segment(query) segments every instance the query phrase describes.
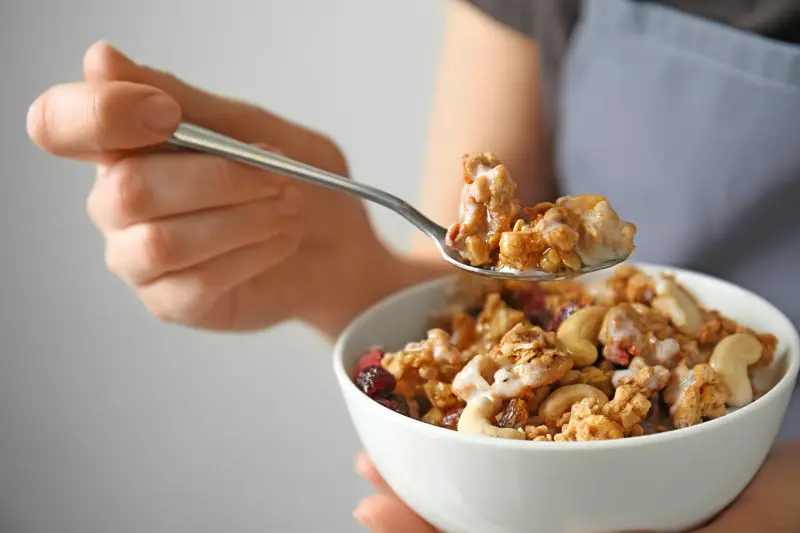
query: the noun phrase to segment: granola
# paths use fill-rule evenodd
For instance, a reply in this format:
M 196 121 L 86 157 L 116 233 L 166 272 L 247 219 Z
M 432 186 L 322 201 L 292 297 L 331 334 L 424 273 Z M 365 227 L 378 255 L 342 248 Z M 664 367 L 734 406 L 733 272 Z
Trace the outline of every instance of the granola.
M 453 430 L 504 438 L 524 439 L 538 442 L 603 440 L 634 437 L 685 428 L 725 415 L 731 409 L 758 398 L 764 391 L 751 391 L 750 372 L 772 361 L 778 339 L 772 334 L 754 331 L 711 309 L 706 309 L 672 277 L 664 274 L 651 276 L 625 264 L 601 285 L 588 286 L 571 280 L 538 284 L 513 282 L 480 284 L 463 293 L 463 299 L 447 301 L 448 314 L 440 311 L 424 339 L 376 356 L 376 348 L 369 349 L 357 366 L 356 384 L 368 395 L 386 407 L 426 423 Z M 730 371 L 724 367 L 723 347 L 744 346 L 750 351 L 747 369 L 741 367 L 739 381 L 732 381 Z M 582 333 L 583 349 L 597 350 L 597 358 L 581 358 L 562 333 L 567 330 Z M 576 311 L 589 307 L 601 310 L 594 327 L 574 327 L 583 314 Z M 461 423 L 461 418 L 473 417 L 490 413 L 488 418 Z M 743 378 L 747 395 L 733 389 L 742 386 Z
M 535 269 L 553 273 L 578 272 L 584 266 L 619 260 L 631 254 L 634 248 L 635 225 L 622 220 L 605 197 L 597 195 L 566 196 L 528 208 L 520 209 L 520 202 L 515 198 L 516 186 L 506 167 L 491 153 L 463 156 L 463 186 L 458 221 L 448 228 L 447 245 L 458 251 L 463 261 L 473 266 L 498 268 L 502 270 L 519 271 Z
M 478 266 L 489 263 L 497 249 L 503 233 L 511 230 L 520 209 L 519 202 L 515 199 L 516 185 L 505 166 L 496 159 L 493 154 L 485 153 L 472 156 L 464 156 L 463 163 L 465 184 L 462 191 L 459 222 L 450 227 L 448 233 L 448 244 L 460 251 L 467 263 Z

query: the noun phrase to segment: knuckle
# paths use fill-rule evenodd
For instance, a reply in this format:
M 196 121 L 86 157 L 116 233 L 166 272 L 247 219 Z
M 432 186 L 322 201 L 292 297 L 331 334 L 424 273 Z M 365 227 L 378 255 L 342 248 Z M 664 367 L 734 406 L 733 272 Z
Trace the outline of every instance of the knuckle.
M 136 251 L 142 262 L 146 271 L 160 271 L 169 267 L 173 260 L 175 254 L 168 237 L 163 228 L 158 223 L 150 223 L 138 225 L 138 233 L 136 241 Z
M 187 284 L 185 279 L 178 281 L 167 281 L 160 285 L 156 290 L 150 291 L 141 296 L 142 302 L 149 313 L 162 322 L 195 325 L 204 311 L 208 306 L 209 298 L 208 293 L 199 285 L 195 285 L 191 279 Z
M 104 226 L 102 207 L 102 201 L 97 182 L 92 188 L 86 199 L 85 208 L 86 213 L 95 226 L 100 227 Z
M 125 282 L 133 286 L 137 281 L 134 275 L 139 264 L 135 261 L 130 260 L 137 256 L 130 254 L 130 247 L 125 241 L 124 237 L 117 233 L 110 233 L 107 236 L 104 254 L 104 261 L 107 269 Z
M 125 260 L 125 256 L 114 243 L 114 241 L 110 241 L 105 248 L 104 259 L 107 270 L 119 278 L 128 285 L 134 285 L 135 281 L 131 263 Z
M 179 301 L 184 301 L 185 306 L 192 309 L 200 309 L 204 307 L 204 304 L 212 298 L 214 289 L 218 281 L 214 279 L 209 269 L 199 268 L 192 268 L 181 276 L 181 288 L 179 292 L 184 296 L 176 298 Z
M 124 278 L 123 273 L 124 274 L 121 263 L 118 259 L 118 255 L 116 252 L 114 246 L 106 245 L 105 249 L 104 258 L 105 264 L 108 270 L 114 274 L 120 277 Z
M 142 298 L 142 301 L 147 311 L 158 320 L 168 323 L 183 323 L 186 321 L 185 312 L 185 307 L 181 306 L 175 301 L 156 294 L 150 297 Z
M 115 218 L 128 221 L 135 221 L 144 213 L 148 200 L 148 196 L 143 177 L 143 161 L 139 158 L 127 158 L 118 162 L 108 169 L 105 176 L 107 198 L 96 200 L 105 202 Z

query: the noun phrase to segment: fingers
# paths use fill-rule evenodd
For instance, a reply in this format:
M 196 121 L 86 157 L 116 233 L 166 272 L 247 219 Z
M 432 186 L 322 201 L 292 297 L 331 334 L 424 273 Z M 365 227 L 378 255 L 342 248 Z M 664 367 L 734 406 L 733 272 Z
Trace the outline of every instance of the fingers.
M 371 483 L 379 493 L 362 501 L 352 515 L 365 527 L 374 533 L 437 533 L 436 529 L 425 521 L 399 499 L 385 482 L 367 453 L 363 451 L 357 455 L 355 462 L 355 469 L 359 476 Z M 642 530 L 642 532 L 626 532 L 629 533 L 649 533 Z
M 761 506 L 751 505 L 739 505 L 735 502 L 724 510 L 708 524 L 693 531 L 693 533 L 733 533 L 757 531 L 772 531 L 768 528 L 765 529 L 764 524 L 769 522 L 769 517 L 763 508 L 758 509 Z M 759 511 L 754 512 L 755 508 Z
M 191 86 L 169 74 L 136 64 L 108 44 L 98 43 L 88 49 L 84 59 L 85 83 L 60 84 L 49 89 L 30 106 L 27 118 L 28 135 L 39 147 L 55 155 L 96 162 L 104 162 L 119 157 L 118 152 L 154 146 L 166 140 L 182 120 L 198 123 L 247 142 L 264 142 L 278 145 L 277 135 L 286 130 L 284 121 L 253 105 L 217 96 Z
M 393 494 L 392 490 L 381 476 L 374 464 L 366 452 L 362 452 L 357 455 L 355 462 L 355 470 L 358 475 L 368 481 L 374 488 L 380 492 L 388 494 Z
M 228 206 L 249 201 L 278 197 L 288 179 L 284 176 L 253 168 L 209 155 L 167 153 L 125 158 L 101 170 L 87 201 L 87 210 L 91 219 L 101 230 L 122 229 L 136 223 L 218 207 Z
M 175 99 L 182 108 L 185 120 L 207 127 L 246 142 L 254 142 L 259 141 L 277 145 L 279 140 L 270 136 L 286 130 L 280 125 L 285 124 L 283 120 L 251 104 L 221 97 L 194 87 L 172 75 L 149 67 L 137 64 L 118 50 L 105 42 L 98 42 L 89 48 L 84 57 L 84 74 L 87 81 L 92 82 L 125 81 L 151 86 L 160 89 Z
M 237 291 L 233 289 L 240 286 L 257 275 L 285 260 L 296 251 L 300 241 L 301 227 L 293 226 L 288 232 L 255 244 L 238 249 L 182 271 L 174 272 L 162 277 L 147 285 L 138 288 L 137 293 L 150 313 L 162 321 L 191 325 L 200 323 L 213 308 L 216 323 L 229 324 L 237 322 L 237 317 L 233 316 L 238 308 L 236 300 Z M 219 301 L 220 297 L 226 298 L 224 303 Z
M 366 452 L 361 452 L 355 459 L 355 469 L 358 474 L 373 485 L 380 493 L 362 501 L 354 512 L 354 517 L 365 527 L 375 533 L 436 533 L 436 529 L 429 525 L 398 498 L 379 473 Z
M 131 149 L 150 146 L 166 140 L 181 120 L 181 110 L 177 102 L 161 90 L 148 86 L 122 81 L 110 83 L 75 83 L 58 85 L 49 89 L 30 105 L 27 118 L 27 128 L 30 138 L 42 149 L 55 155 L 98 161 L 105 152 Z
M 290 232 L 299 222 L 296 216 L 299 206 L 299 192 L 288 186 L 279 197 L 258 200 L 238 205 L 218 208 L 137 224 L 121 230 L 113 230 L 107 233 L 106 261 L 109 269 L 130 284 L 136 286 L 146 284 L 168 273 L 185 269 L 237 249 Z
M 414 513 L 411 509 L 395 496 L 384 494 L 377 494 L 362 501 L 353 513 L 355 519 L 370 531 L 374 533 L 437 533 L 436 529 Z

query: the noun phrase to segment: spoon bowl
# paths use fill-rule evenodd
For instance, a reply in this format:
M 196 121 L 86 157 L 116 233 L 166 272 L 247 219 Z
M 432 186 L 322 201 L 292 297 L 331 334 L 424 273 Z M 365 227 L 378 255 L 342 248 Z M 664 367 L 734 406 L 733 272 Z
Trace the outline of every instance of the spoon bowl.
M 447 262 L 470 273 L 487 277 L 521 281 L 550 281 L 568 279 L 612 267 L 626 260 L 627 256 L 582 267 L 581 271 L 565 271 L 552 273 L 533 269 L 522 271 L 505 270 L 492 267 L 475 267 L 463 262 L 458 251 L 446 244 L 447 230 L 424 215 L 409 203 L 391 194 L 376 188 L 259 148 L 193 124 L 181 123 L 166 143 L 171 146 L 210 154 L 278 173 L 377 203 L 397 213 L 415 226 L 434 242 Z
M 625 255 L 615 259 L 590 265 L 583 265 L 579 271 L 564 271 L 550 272 L 534 269 L 529 269 L 524 271 L 506 270 L 493 267 L 480 267 L 472 266 L 461 261 L 458 251 L 444 244 L 440 248 L 443 258 L 450 263 L 470 273 L 492 278 L 520 281 L 528 281 L 533 282 L 567 280 L 576 278 L 580 276 L 616 266 L 627 260 L 629 256 Z

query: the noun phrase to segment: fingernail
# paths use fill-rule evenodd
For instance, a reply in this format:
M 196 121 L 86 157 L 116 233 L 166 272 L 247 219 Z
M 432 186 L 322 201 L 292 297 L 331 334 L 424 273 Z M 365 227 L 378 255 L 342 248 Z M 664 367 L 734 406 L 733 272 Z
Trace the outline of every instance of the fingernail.
M 362 456 L 358 456 L 355 462 L 354 469 L 357 475 L 367 480 L 367 466 L 362 458 Z
M 162 94 L 156 94 L 148 97 L 139 104 L 138 111 L 140 119 L 145 127 L 157 133 L 170 133 L 176 128 L 180 121 L 181 117 L 181 112 L 180 108 L 174 100 L 167 96 Z
M 265 143 L 258 142 L 253 145 L 264 150 L 275 153 L 283 155 L 283 152 L 279 149 L 278 148 Z
M 353 518 L 357 521 L 363 526 L 367 529 L 371 531 L 375 531 L 374 526 L 372 522 L 369 514 L 363 512 L 363 510 L 358 506 L 353 512 Z
M 120 60 L 131 64 L 135 64 L 127 55 L 122 52 L 116 47 L 108 42 L 104 40 L 100 41 L 100 43 L 108 48 L 111 53 L 116 56 Z
M 95 42 L 89 49 L 89 54 L 100 54 L 100 58 L 104 54 L 109 57 L 114 61 L 129 66 L 136 66 L 135 62 L 117 48 L 104 39 L 102 39 Z

